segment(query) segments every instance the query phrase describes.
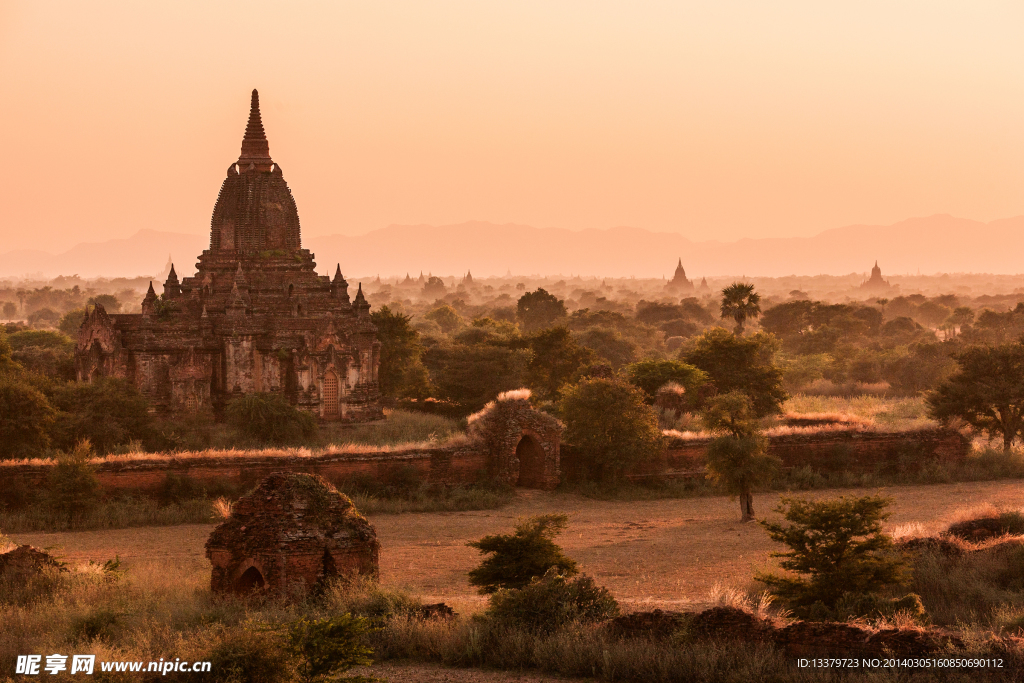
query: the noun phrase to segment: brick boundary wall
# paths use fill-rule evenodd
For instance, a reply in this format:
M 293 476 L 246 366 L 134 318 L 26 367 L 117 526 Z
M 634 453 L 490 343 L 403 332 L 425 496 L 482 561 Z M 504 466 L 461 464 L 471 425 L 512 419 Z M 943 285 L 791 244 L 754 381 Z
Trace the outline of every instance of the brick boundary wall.
M 314 456 L 283 455 L 267 456 L 240 456 L 121 460 L 97 463 L 97 478 L 107 493 L 158 494 L 171 474 L 198 483 L 228 482 L 240 485 L 254 484 L 275 471 L 315 473 L 332 482 L 363 476 L 385 481 L 397 468 L 413 467 L 426 482 L 448 485 L 473 483 L 495 474 L 493 458 L 485 443 L 471 442 L 433 448 L 416 447 L 364 453 L 330 453 Z M 928 462 L 959 463 L 965 459 L 970 450 L 970 441 L 956 431 L 933 428 L 899 432 L 882 432 L 854 429 L 769 437 L 769 452 L 780 457 L 785 468 L 809 466 L 822 473 L 846 470 L 860 472 L 888 469 L 895 471 Z M 665 477 L 682 478 L 703 476 L 703 458 L 710 438 L 683 439 L 666 437 L 666 449 L 661 459 L 633 473 L 630 478 Z M 0 504 L 15 504 L 31 491 L 42 487 L 50 470 L 50 464 L 0 464 Z M 571 481 L 579 471 L 580 452 L 567 443 L 560 446 L 561 476 Z
M 875 431 L 852 427 L 848 429 L 832 429 L 816 432 L 770 436 L 768 451 L 781 459 L 783 468 L 797 468 L 807 466 L 821 473 L 842 471 L 869 472 L 880 469 L 897 470 L 930 461 L 952 464 L 962 462 L 970 452 L 971 440 L 954 430 L 931 428 L 894 432 Z M 704 456 L 711 437 L 685 439 L 666 436 L 666 448 L 661 459 L 633 472 L 629 478 L 668 477 L 682 478 L 704 476 Z M 562 472 L 565 479 L 571 480 L 578 477 L 581 452 L 565 443 L 561 455 Z
M 256 483 L 273 472 L 301 472 L 319 475 L 332 482 L 362 476 L 386 479 L 390 471 L 404 467 L 414 468 L 425 481 L 440 484 L 472 483 L 486 475 L 489 460 L 486 451 L 470 446 L 460 445 L 455 447 L 421 448 L 370 453 L 328 453 L 316 456 L 255 456 L 197 457 L 103 462 L 96 465 L 96 476 L 106 493 L 130 493 L 153 495 L 159 492 L 171 474 L 197 483 L 230 482 L 239 484 Z M 48 464 L 0 465 L 0 471 L 4 484 L 0 493 L 0 504 L 17 491 L 21 495 L 43 486 L 52 466 Z

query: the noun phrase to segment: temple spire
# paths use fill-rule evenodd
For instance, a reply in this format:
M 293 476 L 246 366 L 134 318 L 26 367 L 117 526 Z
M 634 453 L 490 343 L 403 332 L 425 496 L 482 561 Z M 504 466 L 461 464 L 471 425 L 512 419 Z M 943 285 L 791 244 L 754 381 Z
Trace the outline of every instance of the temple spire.
M 269 153 L 269 144 L 263 127 L 259 105 L 258 92 L 255 88 L 252 92 L 250 114 L 242 143 L 241 152 L 238 162 L 239 170 L 244 173 L 250 165 L 254 166 L 254 170 L 263 171 L 269 171 L 273 162 Z

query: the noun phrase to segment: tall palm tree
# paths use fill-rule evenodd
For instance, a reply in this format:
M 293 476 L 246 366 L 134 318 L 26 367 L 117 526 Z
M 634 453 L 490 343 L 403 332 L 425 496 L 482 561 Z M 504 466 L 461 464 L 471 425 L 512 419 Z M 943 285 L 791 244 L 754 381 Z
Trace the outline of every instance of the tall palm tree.
M 754 284 L 735 283 L 722 290 L 721 318 L 733 318 L 736 322 L 735 334 L 742 335 L 745 321 L 749 318 L 755 318 L 760 315 L 761 309 L 759 304 L 760 295 L 754 292 Z

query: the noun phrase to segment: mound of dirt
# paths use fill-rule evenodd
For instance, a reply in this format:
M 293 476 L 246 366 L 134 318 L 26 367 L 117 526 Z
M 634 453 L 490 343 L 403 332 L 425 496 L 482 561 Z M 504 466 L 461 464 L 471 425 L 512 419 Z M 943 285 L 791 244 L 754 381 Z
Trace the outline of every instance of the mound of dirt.
M 1011 523 L 1011 519 L 1004 515 L 993 515 L 959 522 L 951 525 L 945 533 L 962 539 L 974 542 L 980 542 L 1008 534 L 1021 532 L 1016 525 Z
M 690 631 L 694 636 L 709 638 L 742 640 L 750 642 L 771 639 L 775 628 L 773 623 L 737 608 L 731 607 L 714 607 L 695 615 L 690 622 Z
M 620 637 L 633 638 L 638 637 L 659 638 L 667 638 L 682 626 L 687 615 L 683 612 L 656 610 L 651 611 L 629 613 L 610 620 L 607 627 L 609 632 Z
M 63 572 L 67 571 L 63 564 L 49 554 L 30 545 L 22 545 L 0 555 L 0 577 L 19 581 L 27 579 L 48 569 L 52 569 Z

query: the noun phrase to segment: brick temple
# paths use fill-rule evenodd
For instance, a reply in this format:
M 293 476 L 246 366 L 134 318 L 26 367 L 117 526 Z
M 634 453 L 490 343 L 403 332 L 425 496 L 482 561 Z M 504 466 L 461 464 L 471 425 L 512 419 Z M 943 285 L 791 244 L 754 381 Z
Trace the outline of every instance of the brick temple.
M 249 117 L 239 159 L 229 166 L 212 214 L 210 248 L 199 255 L 195 275 L 178 280 L 173 264 L 159 298 L 151 283 L 140 314 L 107 314 L 101 305 L 90 307 L 80 328 L 75 355 L 77 379 L 85 383 L 107 375 L 131 380 L 160 414 L 219 412 L 231 397 L 257 392 L 281 392 L 296 406 L 328 420 L 362 421 L 382 417 L 378 385 L 380 345 L 360 286 L 352 300 L 339 265 L 333 278 L 316 274 L 313 254 L 302 248 L 297 206 L 280 168 L 271 158 L 260 114 L 257 90 L 253 90 Z

